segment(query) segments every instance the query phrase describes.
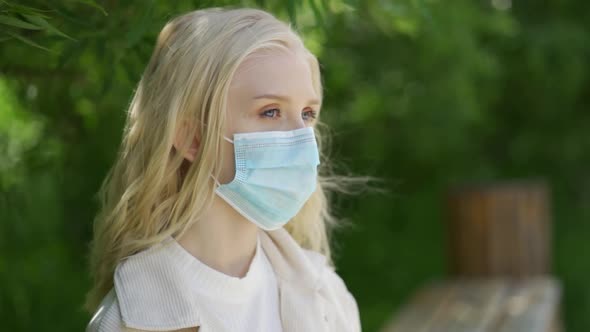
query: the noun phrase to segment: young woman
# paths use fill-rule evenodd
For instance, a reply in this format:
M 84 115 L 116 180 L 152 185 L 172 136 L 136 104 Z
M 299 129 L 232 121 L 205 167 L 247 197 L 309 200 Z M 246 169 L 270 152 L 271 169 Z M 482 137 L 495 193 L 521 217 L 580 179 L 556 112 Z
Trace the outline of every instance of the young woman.
M 317 129 L 322 97 L 322 89 L 318 62 L 288 25 L 262 10 L 214 8 L 187 13 L 168 22 L 159 35 L 155 49 L 130 105 L 123 140 L 117 160 L 101 188 L 102 208 L 97 217 L 91 255 L 94 284 L 87 297 L 86 308 L 94 314 L 87 331 L 360 331 L 360 322 L 356 301 L 335 271 L 331 260 L 328 233 L 336 223 L 328 210 L 327 189 L 339 189 L 338 178 L 324 174 L 326 163 L 320 156 L 320 139 Z

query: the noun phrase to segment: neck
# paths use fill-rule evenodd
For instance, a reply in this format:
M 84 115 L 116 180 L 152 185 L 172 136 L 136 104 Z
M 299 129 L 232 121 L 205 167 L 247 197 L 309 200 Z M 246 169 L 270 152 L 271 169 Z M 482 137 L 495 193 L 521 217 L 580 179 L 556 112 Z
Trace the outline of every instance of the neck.
M 189 253 L 208 266 L 227 275 L 241 278 L 245 276 L 256 251 L 256 246 L 259 229 L 256 225 L 244 218 L 220 197 L 215 196 L 212 206 L 203 214 L 201 219 L 197 221 L 177 240 Z

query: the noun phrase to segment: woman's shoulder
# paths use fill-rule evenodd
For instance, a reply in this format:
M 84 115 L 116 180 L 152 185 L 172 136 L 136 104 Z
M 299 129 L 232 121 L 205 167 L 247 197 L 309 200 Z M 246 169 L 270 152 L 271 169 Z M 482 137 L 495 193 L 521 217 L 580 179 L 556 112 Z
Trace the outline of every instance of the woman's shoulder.
M 196 315 L 197 311 L 195 300 L 187 290 L 190 289 L 190 282 L 182 271 L 180 264 L 176 261 L 173 253 L 167 248 L 167 244 L 163 243 L 131 256 L 123 260 L 116 266 L 114 276 L 114 292 L 121 320 L 125 326 L 138 329 L 174 330 L 199 325 L 199 319 Z
M 174 253 L 167 247 L 167 243 L 161 243 L 128 257 L 117 264 L 113 278 L 114 288 L 106 295 L 88 326 L 87 331 L 92 332 L 139 331 L 194 331 L 199 324 L 199 319 L 196 315 L 195 304 L 193 298 L 187 290 L 190 286 L 174 257 Z
M 125 326 L 124 322 L 122 318 L 117 297 L 114 289 L 112 289 L 105 297 L 99 306 L 86 328 L 86 332 L 145 332 L 150 331 Z M 169 330 L 166 332 L 197 332 L 199 328 L 197 327 L 190 327 L 179 329 Z
M 164 244 L 159 244 L 128 257 L 120 261 L 115 268 L 114 277 L 115 286 L 130 286 L 132 282 L 149 283 L 161 284 L 163 278 L 167 278 L 175 276 L 177 267 L 171 259 L 169 251 Z
M 114 289 L 112 289 L 105 296 L 86 327 L 86 332 L 111 332 L 120 331 L 120 314 Z

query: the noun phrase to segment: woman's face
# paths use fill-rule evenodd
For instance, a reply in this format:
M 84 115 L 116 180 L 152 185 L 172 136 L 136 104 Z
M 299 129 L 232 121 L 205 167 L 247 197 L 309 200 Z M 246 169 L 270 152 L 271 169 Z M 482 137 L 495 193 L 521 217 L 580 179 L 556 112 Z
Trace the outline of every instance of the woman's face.
M 319 112 L 320 104 L 319 96 L 314 91 L 310 66 L 301 53 L 286 51 L 272 50 L 254 54 L 246 59 L 238 68 L 230 85 L 228 96 L 227 123 L 225 130 L 225 136 L 233 140 L 233 133 L 244 133 L 262 131 L 286 131 L 298 129 L 314 125 Z M 226 147 L 224 151 L 224 164 L 219 179 L 220 183 L 228 183 L 233 179 L 235 172 L 233 145 L 224 140 Z

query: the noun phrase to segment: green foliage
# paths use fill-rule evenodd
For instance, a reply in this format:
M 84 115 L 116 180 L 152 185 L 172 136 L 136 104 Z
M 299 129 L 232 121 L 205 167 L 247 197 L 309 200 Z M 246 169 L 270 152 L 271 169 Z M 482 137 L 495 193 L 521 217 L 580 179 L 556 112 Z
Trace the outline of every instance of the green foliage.
M 90 318 L 79 308 L 89 284 L 86 253 L 96 207 L 94 195 L 114 158 L 120 140 L 125 108 L 149 57 L 159 30 L 171 16 L 201 7 L 222 6 L 260 6 L 293 23 L 322 64 L 326 93 L 322 117 L 334 130 L 333 157 L 355 173 L 384 177 L 391 193 L 366 195 L 336 198 L 339 214 L 353 221 L 355 226 L 335 235 L 338 269 L 359 302 L 364 331 L 376 331 L 422 282 L 446 275 L 446 244 L 442 200 L 448 187 L 465 181 L 539 177 L 547 179 L 553 188 L 555 274 L 565 282 L 564 315 L 568 331 L 590 330 L 590 286 L 585 282 L 590 273 L 590 264 L 583 259 L 590 246 L 584 237 L 590 232 L 590 174 L 586 165 L 590 164 L 590 35 L 590 5 L 582 1 L 552 1 L 541 4 L 516 2 L 510 10 L 498 10 L 486 3 L 460 0 L 449 3 L 433 0 L 368 1 L 311 0 L 205 1 L 78 1 L 64 2 L 29 1 L 25 4 L 0 0 L 0 257 L 0 316 L 7 331 L 38 330 L 79 331 Z

